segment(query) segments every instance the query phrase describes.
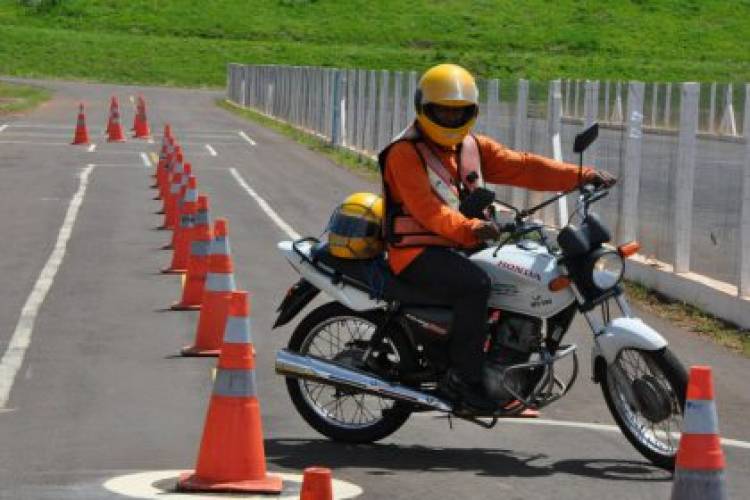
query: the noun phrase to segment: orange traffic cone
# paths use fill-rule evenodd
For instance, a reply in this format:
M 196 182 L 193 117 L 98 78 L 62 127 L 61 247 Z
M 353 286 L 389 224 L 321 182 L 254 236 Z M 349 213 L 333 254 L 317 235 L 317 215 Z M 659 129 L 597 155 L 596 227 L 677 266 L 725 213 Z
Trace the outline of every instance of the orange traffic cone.
M 714 391 L 711 368 L 707 366 L 693 366 L 690 370 L 682 432 L 676 459 L 676 467 L 671 498 L 673 500 L 726 500 L 728 495 L 724 470 L 725 460 L 720 444 L 717 413 L 714 398 Z
M 74 145 L 89 144 L 89 137 L 87 128 L 85 123 L 85 119 L 84 104 L 80 102 L 79 108 L 79 112 L 77 118 L 77 123 L 75 131 L 74 140 L 72 143 Z
M 187 186 L 183 187 L 184 193 L 184 197 L 178 208 L 178 219 L 173 234 L 172 246 L 174 250 L 170 266 L 161 273 L 170 274 L 183 274 L 187 272 L 190 253 L 190 246 L 193 234 L 194 220 L 197 209 L 197 179 L 193 176 L 189 176 Z
M 333 500 L 332 483 L 331 471 L 327 468 L 321 467 L 309 467 L 304 470 L 303 481 L 300 496 L 300 500 Z
M 170 176 L 175 172 L 183 172 L 183 160 L 184 160 L 181 146 L 175 142 L 172 154 L 168 156 L 163 169 L 157 173 L 157 184 L 159 187 L 159 193 L 156 199 L 160 199 L 163 201 L 161 214 L 162 212 L 163 214 L 166 206 L 166 200 L 168 195 L 170 182 Z
M 119 106 L 119 104 L 116 96 L 112 95 L 110 101 L 110 106 L 107 124 L 106 127 L 106 134 L 110 134 L 110 132 L 112 124 L 111 118 L 112 114 Z
M 243 291 L 231 293 L 230 311 L 212 394 L 206 418 L 195 471 L 181 475 L 177 485 L 178 490 L 189 491 L 224 491 L 256 493 L 280 493 L 282 489 L 282 478 L 267 474 L 260 409 L 256 389 L 254 351 L 251 337 L 250 326 L 248 294 Z
M 165 124 L 164 131 L 162 138 L 159 160 L 151 177 L 158 178 L 159 176 L 159 172 L 163 167 L 171 152 L 173 144 L 171 134 L 171 127 L 169 124 Z M 158 188 L 158 181 L 151 188 Z
M 214 226 L 214 238 L 211 244 L 205 286 L 194 344 L 181 350 L 183 356 L 216 356 L 220 353 L 222 335 L 228 311 L 228 306 L 232 291 L 236 290 L 228 236 L 228 223 L 226 219 L 218 218 Z
M 167 197 L 165 200 L 164 216 L 165 214 L 164 223 L 162 228 L 167 229 L 174 229 L 176 225 L 179 213 L 179 203 L 181 196 L 182 187 L 186 185 L 187 181 L 192 171 L 191 164 L 186 162 L 185 164 L 179 163 L 176 164 L 176 170 L 171 176 L 171 182 Z
M 107 127 L 108 135 L 107 142 L 123 142 L 126 140 L 120 119 L 119 105 L 116 98 L 113 95 L 113 100 L 114 108 L 111 107 L 109 122 Z
M 194 234 L 191 244 L 190 255 L 186 274 L 183 283 L 183 288 L 181 300 L 170 307 L 174 310 L 197 310 L 201 308 L 202 301 L 205 285 L 206 276 L 208 269 L 208 260 L 212 238 L 212 232 L 210 226 L 208 195 L 199 195 L 198 200 L 198 206 L 193 230 Z
M 134 138 L 150 138 L 151 134 L 146 113 L 146 104 L 143 96 L 138 96 L 138 103 L 134 127 Z

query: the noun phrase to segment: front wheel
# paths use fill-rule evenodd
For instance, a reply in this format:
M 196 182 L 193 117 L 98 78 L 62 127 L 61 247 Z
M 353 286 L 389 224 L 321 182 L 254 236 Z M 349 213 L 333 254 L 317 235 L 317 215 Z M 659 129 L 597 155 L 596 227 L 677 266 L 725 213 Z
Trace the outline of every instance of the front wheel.
M 369 443 L 385 438 L 400 428 L 410 416 L 410 411 L 403 403 L 373 395 L 356 392 L 352 390 L 302 379 L 287 377 L 286 382 L 290 397 L 298 412 L 314 429 L 333 440 L 354 443 Z M 383 318 L 380 311 L 356 312 L 334 301 L 314 310 L 301 322 L 292 335 L 288 347 L 291 351 L 328 360 L 361 370 L 369 371 L 360 361 L 370 345 L 370 339 Z M 398 372 L 405 370 L 411 363 L 412 358 L 406 352 L 406 347 L 400 344 L 400 335 L 391 335 L 377 353 L 379 364 L 385 368 Z
M 608 366 L 601 363 L 599 377 L 605 401 L 618 426 L 629 441 L 639 452 L 657 466 L 667 469 L 673 469 L 678 446 L 688 379 L 686 370 L 674 354 L 667 348 L 656 351 L 649 351 L 626 348 L 619 352 L 614 362 Z

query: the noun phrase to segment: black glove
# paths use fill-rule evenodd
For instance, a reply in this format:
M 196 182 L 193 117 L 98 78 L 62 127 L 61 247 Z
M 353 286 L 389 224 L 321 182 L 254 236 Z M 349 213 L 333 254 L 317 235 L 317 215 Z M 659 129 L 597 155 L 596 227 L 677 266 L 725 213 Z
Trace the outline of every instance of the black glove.
M 618 180 L 613 176 L 605 171 L 597 170 L 593 170 L 586 177 L 586 182 L 592 184 L 596 189 L 603 188 L 608 188 L 614 186 Z
M 478 227 L 473 230 L 473 234 L 480 240 L 492 240 L 497 239 L 500 235 L 500 231 L 496 224 L 489 222 L 482 222 Z

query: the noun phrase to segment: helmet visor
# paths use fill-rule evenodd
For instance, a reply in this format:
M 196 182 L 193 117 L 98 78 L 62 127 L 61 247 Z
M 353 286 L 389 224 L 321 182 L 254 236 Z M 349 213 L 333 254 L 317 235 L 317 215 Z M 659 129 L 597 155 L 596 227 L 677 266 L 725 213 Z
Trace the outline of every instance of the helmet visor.
M 381 228 L 379 224 L 360 217 L 345 215 L 339 211 L 334 214 L 329 223 L 328 230 L 332 233 L 344 236 L 361 238 L 366 237 L 374 237 L 380 234 Z
M 432 103 L 428 103 L 424 105 L 424 113 L 432 122 L 442 127 L 453 129 L 462 127 L 471 121 L 477 114 L 479 108 L 475 105 L 470 105 L 458 107 L 448 106 Z

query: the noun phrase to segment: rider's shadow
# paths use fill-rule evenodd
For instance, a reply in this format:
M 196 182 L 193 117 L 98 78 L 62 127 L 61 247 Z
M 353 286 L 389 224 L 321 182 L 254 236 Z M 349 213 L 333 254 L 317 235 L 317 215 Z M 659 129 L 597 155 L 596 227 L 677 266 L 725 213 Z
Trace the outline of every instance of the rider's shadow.
M 510 450 L 481 448 L 444 448 L 413 445 L 407 446 L 392 444 L 351 445 L 324 440 L 294 439 L 273 439 L 265 441 L 267 460 L 283 468 L 301 469 L 312 463 L 323 463 L 332 468 L 342 467 L 372 469 L 371 475 L 388 475 L 403 471 L 436 472 L 464 471 L 491 477 L 537 477 L 564 474 L 582 476 L 599 479 L 633 481 L 671 481 L 671 474 L 647 463 L 628 460 L 584 459 L 569 459 L 547 464 L 534 464 L 549 458 L 545 454 L 525 455 Z

